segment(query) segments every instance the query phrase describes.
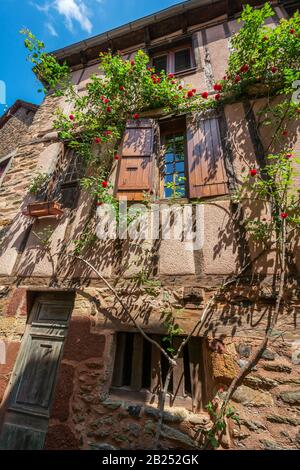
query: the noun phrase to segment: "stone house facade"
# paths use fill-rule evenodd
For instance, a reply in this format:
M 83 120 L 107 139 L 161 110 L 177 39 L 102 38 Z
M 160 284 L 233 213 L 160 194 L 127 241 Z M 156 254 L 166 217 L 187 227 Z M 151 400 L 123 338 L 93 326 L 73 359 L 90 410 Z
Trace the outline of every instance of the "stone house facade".
M 76 158 L 68 158 L 69 153 L 53 128 L 53 114 L 57 107 L 70 114 L 72 105 L 50 95 L 45 98 L 26 133 L 25 143 L 17 147 L 14 163 L 6 172 L 0 192 L 0 216 L 6 219 L 0 247 L 0 338 L 6 357 L 0 367 L 0 447 L 14 449 L 124 449 L 153 448 L 157 417 L 158 363 L 165 374 L 163 359 L 154 347 L 145 341 L 124 315 L 112 293 L 94 271 L 71 259 L 67 242 L 80 235 L 89 219 L 94 202 L 78 185 L 80 166 Z M 200 209 L 201 245 L 191 250 L 192 242 L 170 239 L 128 241 L 98 240 L 84 256 L 109 282 L 122 281 L 118 293 L 130 308 L 138 324 L 161 342 L 165 332 L 162 315 L 167 303 L 185 336 L 197 323 L 207 301 L 227 277 L 235 273 L 247 260 L 255 257 L 255 247 L 248 241 L 242 228 L 240 212 L 235 210 L 230 195 L 241 178 L 244 155 L 250 164 L 260 164 L 260 149 L 267 148 L 272 130 L 258 132 L 256 124 L 264 98 L 225 105 L 222 115 L 213 115 L 194 123 L 172 115 L 169 120 L 153 114 L 142 116 L 139 125 L 128 123 L 124 139 L 134 144 L 121 147 L 122 159 L 114 163 L 111 179 L 116 196 L 125 195 L 132 201 L 140 201 L 144 190 L 156 193 L 158 207 L 169 198 L 166 183 L 176 170 L 186 178 L 180 198 L 181 205 L 198 196 L 207 199 Z M 194 332 L 171 382 L 161 438 L 162 448 L 198 449 L 201 445 L 204 431 L 212 425 L 205 406 L 220 389 L 228 386 L 260 342 L 266 330 L 268 312 L 274 308 L 274 253 L 270 252 L 253 263 L 252 268 L 229 292 L 220 297 L 203 330 Z M 202 92 L 208 90 L 213 94 L 213 84 L 224 76 L 230 51 L 230 37 L 239 27 L 237 20 L 244 2 L 192 0 L 55 52 L 58 60 L 67 60 L 72 69 L 72 79 L 78 93 L 83 93 L 91 75 L 98 72 L 98 53 L 109 49 L 122 51 L 125 58 L 133 57 L 138 48 L 146 50 L 154 66 L 165 69 Z M 229 431 L 221 440 L 221 447 L 236 449 L 293 449 L 299 447 L 300 365 L 300 342 L 297 318 L 300 308 L 298 280 L 300 267 L 299 246 L 294 247 L 296 264 L 286 296 L 288 309 L 281 313 L 278 325 L 279 339 L 266 350 L 258 365 L 235 392 L 232 402 L 241 417 L 241 427 L 230 424 Z M 60 217 L 28 217 L 25 210 L 34 199 L 27 191 L 33 176 L 41 172 L 50 174 L 57 184 L 56 197 L 64 207 Z M 293 12 L 299 2 L 273 2 L 276 13 L 269 27 Z M 167 175 L 159 173 L 162 143 L 168 146 Z M 142 268 L 150 268 L 152 284 L 145 286 L 136 282 Z M 300 130 L 296 125 L 288 130 L 296 152 L 300 151 Z M 50 249 L 55 255 L 51 258 L 38 236 L 51 228 Z M 17 188 L 12 200 L 9 181 Z M 246 3 L 260 6 L 259 0 Z M 0 128 L 0 150 L 3 145 Z

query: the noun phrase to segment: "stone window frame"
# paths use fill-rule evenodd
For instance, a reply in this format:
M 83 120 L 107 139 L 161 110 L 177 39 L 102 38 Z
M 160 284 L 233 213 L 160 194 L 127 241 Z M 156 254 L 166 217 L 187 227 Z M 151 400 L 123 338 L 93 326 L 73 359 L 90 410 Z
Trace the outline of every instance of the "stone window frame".
M 112 372 L 109 393 L 110 399 L 123 400 L 131 402 L 154 404 L 158 402 L 162 370 L 162 358 L 164 357 L 157 347 L 146 340 L 140 333 L 129 331 L 115 331 L 115 349 L 112 362 Z M 166 402 L 170 406 L 182 406 L 194 412 L 203 410 L 207 401 L 208 391 L 208 373 L 206 365 L 206 345 L 205 338 L 193 336 L 186 347 L 189 353 L 180 358 L 173 374 Z M 161 334 L 152 334 L 148 332 L 150 336 L 162 345 L 164 345 L 163 339 L 165 335 Z M 129 355 L 126 343 L 128 335 L 132 335 L 131 345 L 132 349 Z M 183 339 L 178 337 L 174 340 L 176 349 Z M 148 375 L 148 387 L 144 386 L 145 374 Z M 186 390 L 187 375 L 189 375 L 190 385 L 188 390 Z M 145 344 L 148 351 L 148 361 L 145 362 Z M 128 355 L 132 363 L 128 364 Z M 163 369 L 166 374 L 166 362 Z M 149 367 L 145 372 L 145 366 Z

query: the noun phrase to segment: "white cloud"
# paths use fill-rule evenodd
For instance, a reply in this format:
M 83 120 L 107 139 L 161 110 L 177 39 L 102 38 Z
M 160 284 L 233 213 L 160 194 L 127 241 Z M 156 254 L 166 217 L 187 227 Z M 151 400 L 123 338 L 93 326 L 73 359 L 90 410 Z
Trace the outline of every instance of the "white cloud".
M 54 5 L 55 9 L 63 16 L 64 16 L 67 28 L 72 31 L 74 26 L 73 24 L 75 20 L 80 24 L 81 28 L 91 34 L 92 28 L 92 24 L 89 18 L 90 13 L 87 7 L 83 1 L 79 0 L 55 0 Z
M 51 36 L 58 37 L 58 34 L 55 28 L 51 23 L 47 22 L 46 24 L 45 22 L 45 26 L 48 31 L 49 32 Z
M 75 25 L 77 22 L 82 29 L 90 34 L 92 30 L 93 26 L 91 21 L 92 13 L 88 6 L 95 6 L 95 3 L 100 6 L 103 2 L 103 0 L 54 0 L 50 2 L 46 0 L 44 3 L 31 0 L 28 2 L 35 7 L 41 12 L 45 14 L 49 21 L 48 22 L 53 28 L 54 17 L 53 13 L 56 12 L 64 18 L 65 25 L 70 31 L 74 31 Z M 53 31 L 51 32 L 48 25 L 47 26 L 48 31 L 54 36 Z

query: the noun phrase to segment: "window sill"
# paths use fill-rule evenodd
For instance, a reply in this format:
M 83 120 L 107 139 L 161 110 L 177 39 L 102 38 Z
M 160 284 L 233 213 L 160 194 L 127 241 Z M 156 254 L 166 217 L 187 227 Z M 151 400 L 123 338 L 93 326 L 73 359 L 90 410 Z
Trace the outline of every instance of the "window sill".
M 109 399 L 113 401 L 115 400 L 118 401 L 123 400 L 126 402 L 141 404 L 152 405 L 157 404 L 157 395 L 145 389 L 141 389 L 140 391 L 134 391 L 127 387 L 111 387 L 109 393 Z M 192 409 L 192 400 L 190 396 L 182 397 L 178 397 L 174 398 L 171 394 L 167 394 L 166 402 L 167 406 L 176 406 L 180 407 L 183 406 L 188 409 Z
M 192 68 L 184 70 L 179 72 L 175 72 L 174 75 L 174 77 L 180 77 L 193 74 L 194 73 L 197 71 L 197 67 L 192 67 Z

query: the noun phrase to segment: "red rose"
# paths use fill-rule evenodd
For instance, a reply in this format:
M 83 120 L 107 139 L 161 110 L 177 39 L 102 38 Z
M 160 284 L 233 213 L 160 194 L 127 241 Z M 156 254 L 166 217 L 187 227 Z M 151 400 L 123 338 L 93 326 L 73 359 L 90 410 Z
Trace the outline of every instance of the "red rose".
M 177 81 L 173 80 L 172 79 L 171 84 L 176 84 L 176 82 Z
M 106 181 L 104 181 L 101 183 L 103 188 L 107 188 L 108 184 L 108 182 Z
M 221 95 L 219 93 L 215 95 L 215 100 L 219 100 L 221 97 Z
M 236 75 L 235 79 L 235 83 L 241 82 L 240 81 L 241 79 L 239 75 Z
M 227 80 L 227 76 L 225 76 L 227 75 L 223 76 L 223 80 L 226 81 Z
M 291 28 L 289 32 L 291 33 L 289 34 L 294 34 L 295 33 L 295 29 Z
M 215 84 L 214 86 L 214 90 L 217 91 L 221 91 L 222 89 L 222 85 L 220 84 Z
M 293 155 L 291 154 L 287 154 L 286 153 L 285 158 L 288 159 L 292 158 Z
M 112 131 L 108 130 L 104 132 L 104 135 L 111 135 L 112 133 Z
M 242 66 L 240 70 L 240 72 L 245 73 L 249 71 L 249 66 L 250 65 L 246 64 Z
M 250 171 L 250 175 L 254 177 L 255 176 L 257 175 L 257 170 L 255 169 L 251 169 Z
M 147 70 L 151 72 L 152 72 L 153 69 L 150 67 L 148 67 Z
M 119 158 L 120 158 L 118 154 L 115 154 L 114 158 L 115 160 L 119 160 Z
M 102 206 L 103 204 L 103 202 L 99 201 L 95 204 L 98 206 Z
M 183 89 L 182 85 L 179 85 L 178 89 L 181 90 Z
M 156 83 L 160 83 L 161 81 L 160 77 L 157 77 L 156 82 Z
M 74 115 L 71 114 L 69 117 L 69 118 L 72 122 L 75 118 Z
M 187 97 L 192 98 L 194 95 L 193 91 L 192 90 L 188 91 L 187 96 Z
M 139 115 L 140 114 L 137 113 L 133 114 L 133 119 L 139 119 Z
M 283 136 L 288 136 L 288 131 L 286 130 L 285 129 L 282 133 Z
M 171 79 L 175 76 L 174 75 L 173 73 L 169 73 L 168 76 L 169 79 Z
M 201 94 L 202 98 L 207 99 L 209 95 L 207 91 L 206 91 Z
M 271 68 L 271 72 L 275 74 L 278 70 L 278 68 L 274 66 Z
M 125 87 L 121 85 L 120 88 L 119 86 L 120 91 L 124 91 L 125 89 Z
M 107 107 L 106 110 L 107 112 L 111 112 L 112 108 L 111 107 Z
M 284 212 L 283 211 L 280 215 L 280 216 L 282 219 L 286 219 L 288 217 L 288 213 Z
M 97 136 L 94 140 L 95 143 L 97 144 L 101 143 L 101 139 L 98 137 Z
M 135 65 L 135 61 L 133 60 L 132 59 L 130 63 L 132 67 L 133 66 Z
M 109 99 L 108 98 L 104 98 L 103 100 L 104 104 L 105 104 L 109 103 Z

